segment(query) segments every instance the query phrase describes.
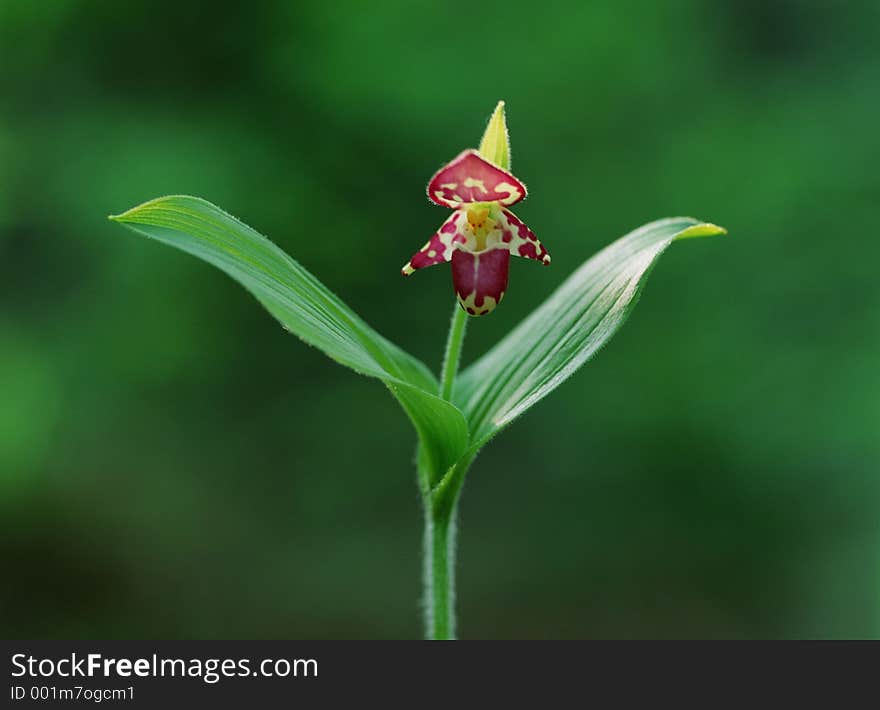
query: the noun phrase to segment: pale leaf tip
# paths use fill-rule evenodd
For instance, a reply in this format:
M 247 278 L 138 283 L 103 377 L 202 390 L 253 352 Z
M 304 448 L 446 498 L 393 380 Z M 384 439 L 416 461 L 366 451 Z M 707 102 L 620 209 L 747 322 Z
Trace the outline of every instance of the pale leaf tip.
M 136 221 L 131 218 L 138 213 L 141 209 L 151 203 L 147 202 L 133 207 L 118 214 L 108 215 L 108 220 L 119 223 L 124 223 L 134 221 Z
M 723 227 L 712 223 L 700 223 L 691 226 L 676 235 L 676 239 L 695 238 L 722 235 L 727 234 L 727 230 Z
M 121 223 L 136 223 L 140 222 L 143 215 L 148 214 L 153 210 L 167 206 L 174 203 L 181 203 L 195 201 L 206 204 L 210 204 L 199 198 L 193 197 L 186 195 L 167 195 L 152 199 L 137 205 L 119 214 L 107 216 L 110 221 Z
M 131 221 L 130 217 L 133 213 L 137 211 L 138 207 L 134 207 L 121 213 L 108 215 L 108 220 L 118 223 L 125 223 Z
M 118 223 L 122 223 L 126 222 L 128 217 L 132 211 L 132 209 L 130 209 L 118 214 L 111 214 L 106 217 L 110 221 Z

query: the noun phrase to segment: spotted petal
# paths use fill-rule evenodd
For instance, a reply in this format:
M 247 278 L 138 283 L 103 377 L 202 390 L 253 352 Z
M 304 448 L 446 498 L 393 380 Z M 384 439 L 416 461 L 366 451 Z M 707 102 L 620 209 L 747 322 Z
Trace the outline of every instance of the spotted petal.
M 498 226 L 501 230 L 501 242 L 505 244 L 512 255 L 539 261 L 545 265 L 550 265 L 551 257 L 546 249 L 531 230 L 509 210 L 502 209 Z
M 494 310 L 505 294 L 508 284 L 510 253 L 502 247 L 474 253 L 456 247 L 452 256 L 452 273 L 454 286 L 460 306 L 472 316 L 484 315 Z
M 506 206 L 512 205 L 523 199 L 527 193 L 525 185 L 510 173 L 486 160 L 476 150 L 468 150 L 463 152 L 436 173 L 431 179 L 428 186 L 428 197 L 437 204 L 455 209 L 464 204 L 479 202 L 498 202 Z
M 416 270 L 437 264 L 451 261 L 454 243 L 465 243 L 466 238 L 463 231 L 466 223 L 466 217 L 462 211 L 456 210 L 443 224 L 440 228 L 410 260 L 404 266 L 401 271 L 403 275 L 409 276 Z

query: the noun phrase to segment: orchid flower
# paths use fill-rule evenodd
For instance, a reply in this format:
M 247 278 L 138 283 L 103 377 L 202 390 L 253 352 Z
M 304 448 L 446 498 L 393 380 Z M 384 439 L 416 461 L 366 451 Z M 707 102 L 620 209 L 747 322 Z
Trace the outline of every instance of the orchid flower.
M 510 255 L 518 256 L 548 264 L 552 261 L 546 249 L 531 230 L 507 208 L 526 198 L 526 186 L 509 171 L 509 142 L 502 100 L 497 106 L 490 120 L 478 150 L 465 150 L 443 167 L 430 179 L 427 189 L 428 198 L 435 204 L 452 209 L 453 213 L 402 269 L 403 275 L 408 276 L 416 270 L 437 264 L 451 262 L 453 284 L 460 307 L 473 316 L 484 315 L 495 309 L 507 290 Z

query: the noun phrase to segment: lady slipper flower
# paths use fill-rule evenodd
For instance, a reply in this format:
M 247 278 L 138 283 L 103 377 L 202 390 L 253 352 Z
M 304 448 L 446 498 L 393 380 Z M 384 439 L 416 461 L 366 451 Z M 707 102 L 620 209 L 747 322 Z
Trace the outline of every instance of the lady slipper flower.
M 510 255 L 539 261 L 545 265 L 550 263 L 550 256 L 533 232 L 507 208 L 526 198 L 527 190 L 524 184 L 509 172 L 509 143 L 502 101 L 498 104 L 482 139 L 479 150 L 465 150 L 436 173 L 429 182 L 427 192 L 429 199 L 436 204 L 452 209 L 453 213 L 430 239 L 402 269 L 403 275 L 408 276 L 418 269 L 451 261 L 453 284 L 460 306 L 471 316 L 485 315 L 495 309 L 507 290 Z

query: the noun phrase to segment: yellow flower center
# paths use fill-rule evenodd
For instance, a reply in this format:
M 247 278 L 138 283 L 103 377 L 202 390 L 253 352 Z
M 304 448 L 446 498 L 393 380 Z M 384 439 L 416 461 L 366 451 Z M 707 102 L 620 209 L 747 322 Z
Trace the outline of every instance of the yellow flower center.
M 470 229 L 476 239 L 476 251 L 483 251 L 486 247 L 486 238 L 494 229 L 497 222 L 490 217 L 490 210 L 489 205 L 478 203 L 469 207 L 467 211 L 467 218 Z

